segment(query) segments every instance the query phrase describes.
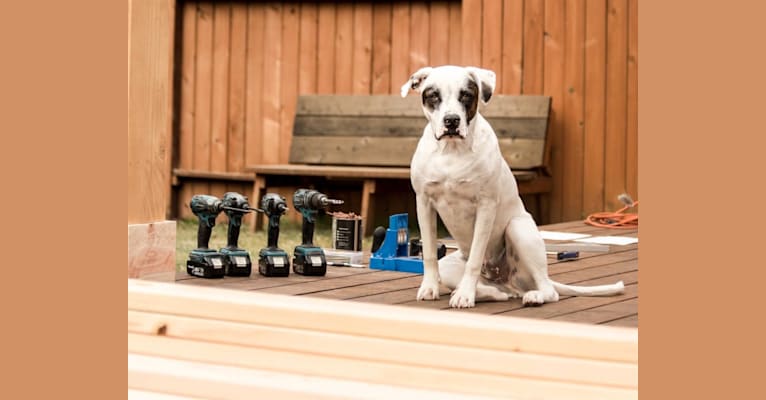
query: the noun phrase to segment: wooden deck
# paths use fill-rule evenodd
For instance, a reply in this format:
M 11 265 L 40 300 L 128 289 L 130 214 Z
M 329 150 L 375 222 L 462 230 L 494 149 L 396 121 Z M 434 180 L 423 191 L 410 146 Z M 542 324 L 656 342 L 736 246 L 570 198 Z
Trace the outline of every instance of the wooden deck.
M 638 244 L 624 246 L 612 245 L 608 253 L 581 253 L 577 261 L 558 262 L 549 256 L 549 275 L 556 281 L 567 284 L 590 285 L 610 284 L 621 280 L 625 283 L 625 294 L 608 297 L 570 297 L 562 296 L 559 302 L 546 304 L 539 307 L 523 307 L 519 298 L 504 302 L 477 303 L 476 308 L 457 310 L 448 307 L 449 291 L 443 287 L 440 301 L 415 301 L 415 296 L 421 280 L 421 275 L 400 272 L 373 270 L 366 268 L 330 267 L 325 277 L 306 277 L 291 272 L 289 277 L 265 277 L 258 274 L 256 267 L 250 277 L 226 277 L 222 279 L 203 279 L 189 276 L 185 271 L 177 273 L 176 282 L 180 284 L 209 286 L 232 289 L 301 296 L 309 296 L 384 304 L 394 304 L 414 307 L 447 310 L 451 312 L 461 312 L 523 317 L 631 327 L 638 327 Z M 577 221 L 543 226 L 539 229 L 600 235 L 626 236 L 637 237 L 637 230 L 601 229 Z M 257 249 L 250 249 L 251 253 L 257 253 Z

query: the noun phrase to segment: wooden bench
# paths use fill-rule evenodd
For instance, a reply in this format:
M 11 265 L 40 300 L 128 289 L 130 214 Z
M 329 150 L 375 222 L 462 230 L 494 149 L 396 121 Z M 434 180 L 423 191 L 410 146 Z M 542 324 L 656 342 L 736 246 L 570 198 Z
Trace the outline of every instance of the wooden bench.
M 298 98 L 289 159 L 289 164 L 251 165 L 245 169 L 254 173 L 252 199 L 260 199 L 267 187 L 287 176 L 307 176 L 361 181 L 361 214 L 367 219 L 373 214 L 370 208 L 370 196 L 376 192 L 376 181 L 383 179 L 409 180 L 410 174 L 409 167 L 412 156 L 426 124 L 418 95 L 403 99 L 394 95 L 350 96 L 340 95 L 305 95 Z M 498 137 L 501 151 L 516 177 L 521 193 L 538 195 L 539 209 L 543 215 L 547 206 L 541 195 L 551 191 L 551 179 L 546 167 L 547 154 L 546 137 L 550 104 L 550 96 L 509 96 L 497 95 L 481 112 L 493 126 Z M 263 219 L 258 218 L 252 229 L 260 228 Z M 365 232 L 371 231 L 371 226 L 367 226 Z M 409 187 L 409 182 L 402 182 Z
M 565 322 L 447 312 L 395 306 L 271 294 L 128 279 L 128 388 L 138 394 L 161 393 L 167 395 L 212 398 L 259 398 L 342 399 L 355 398 L 482 399 L 486 398 L 637 399 L 638 367 L 638 329 Z

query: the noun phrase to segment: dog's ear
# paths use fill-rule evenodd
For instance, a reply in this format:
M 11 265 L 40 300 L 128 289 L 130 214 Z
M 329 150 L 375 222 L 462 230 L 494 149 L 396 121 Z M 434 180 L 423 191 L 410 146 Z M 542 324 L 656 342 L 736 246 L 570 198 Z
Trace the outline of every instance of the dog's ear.
M 474 67 L 465 67 L 473 77 L 479 87 L 480 93 L 480 97 L 483 103 L 487 104 L 491 98 L 494 92 L 496 83 L 496 76 L 494 72 L 490 70 Z
M 424 81 L 433 69 L 432 67 L 423 67 L 412 75 L 409 79 L 401 88 L 401 95 L 403 98 L 407 96 L 410 90 L 417 90 L 422 82 Z

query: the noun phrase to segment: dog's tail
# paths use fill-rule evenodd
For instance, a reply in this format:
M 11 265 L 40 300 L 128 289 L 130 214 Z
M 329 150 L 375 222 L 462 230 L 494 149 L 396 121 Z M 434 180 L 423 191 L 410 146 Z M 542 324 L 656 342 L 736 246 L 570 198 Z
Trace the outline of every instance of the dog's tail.
M 608 285 L 586 286 L 576 286 L 563 284 L 550 280 L 554 288 L 560 295 L 571 296 L 608 296 L 624 293 L 624 285 L 622 281 L 616 282 L 618 283 Z

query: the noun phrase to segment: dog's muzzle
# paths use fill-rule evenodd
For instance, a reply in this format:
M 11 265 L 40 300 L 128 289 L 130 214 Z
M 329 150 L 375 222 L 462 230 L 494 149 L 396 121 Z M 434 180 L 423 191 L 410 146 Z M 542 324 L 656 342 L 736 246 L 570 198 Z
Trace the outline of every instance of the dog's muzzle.
M 444 117 L 443 121 L 444 127 L 442 134 L 436 139 L 439 140 L 446 137 L 450 137 L 463 138 L 460 134 L 459 128 L 460 122 L 460 116 L 455 114 L 449 114 Z

